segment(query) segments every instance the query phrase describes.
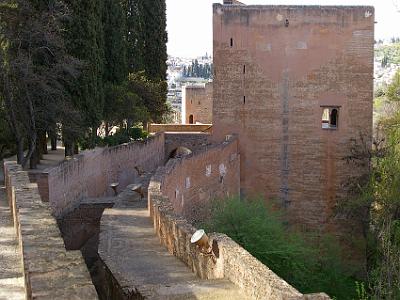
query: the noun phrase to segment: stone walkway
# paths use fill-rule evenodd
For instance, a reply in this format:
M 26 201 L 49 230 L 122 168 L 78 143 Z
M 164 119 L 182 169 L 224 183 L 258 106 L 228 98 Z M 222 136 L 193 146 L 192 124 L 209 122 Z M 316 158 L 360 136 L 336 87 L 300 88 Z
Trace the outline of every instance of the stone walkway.
M 101 221 L 99 248 L 99 255 L 121 287 L 125 296 L 138 293 L 147 299 L 228 299 L 232 300 L 241 299 L 247 299 L 236 286 L 227 280 L 201 280 L 182 262 L 168 252 L 160 243 L 154 231 L 153 225 L 147 210 L 147 198 L 141 200 L 139 195 L 127 189 L 120 194 L 116 203 L 113 208 L 105 210 Z
M 39 173 L 49 168 L 56 166 L 65 159 L 64 151 L 65 151 L 63 147 L 58 147 L 57 150 L 52 150 L 48 149 L 48 154 L 44 154 L 42 160 L 40 160 L 40 164 L 37 165 L 37 169 L 28 171 L 32 173 L 39 172 Z
M 2 184 L 2 178 L 0 178 L 0 300 L 10 300 L 25 299 L 25 294 L 22 270 L 21 259 L 18 248 L 18 244 L 15 231 L 13 224 L 11 212 L 6 198 L 4 186 Z

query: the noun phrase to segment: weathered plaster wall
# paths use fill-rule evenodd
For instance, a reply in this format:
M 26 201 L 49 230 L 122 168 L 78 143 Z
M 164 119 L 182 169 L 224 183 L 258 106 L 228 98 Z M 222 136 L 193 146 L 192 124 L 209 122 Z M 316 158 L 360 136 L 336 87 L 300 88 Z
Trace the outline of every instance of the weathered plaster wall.
M 195 123 L 212 124 L 212 103 L 213 83 L 207 83 L 202 85 L 189 85 L 184 87 L 185 91 L 182 95 L 186 95 L 182 101 L 185 101 L 185 113 L 183 114 L 185 117 L 185 124 L 197 124 Z M 193 117 L 192 123 L 190 122 L 190 118 L 191 114 Z
M 216 145 L 202 153 L 197 154 L 178 160 L 172 160 L 164 167 L 160 167 L 151 180 L 148 192 L 149 209 L 153 222 L 155 230 L 162 244 L 166 246 L 168 250 L 192 269 L 200 278 L 209 279 L 226 278 L 238 286 L 250 297 L 257 299 L 268 299 L 272 300 L 285 299 L 302 299 L 325 300 L 330 298 L 324 294 L 303 295 L 279 277 L 227 236 L 222 234 L 209 234 L 211 244 L 216 257 L 215 263 L 210 256 L 203 255 L 189 240 L 196 229 L 190 222 L 199 218 L 198 211 L 213 198 L 228 193 L 233 194 L 239 192 L 239 184 L 238 171 L 240 157 L 238 153 L 237 139 L 233 137 L 228 141 L 220 145 Z M 223 183 L 220 182 L 219 167 L 222 163 L 227 167 Z M 211 163 L 211 175 L 207 176 L 207 167 Z M 188 189 L 186 178 L 190 175 L 190 186 Z M 179 190 L 178 196 L 175 190 Z
M 136 166 L 145 171 L 153 171 L 160 165 L 164 163 L 164 134 L 158 134 L 143 142 L 135 142 L 110 148 L 97 148 L 93 150 L 87 150 L 69 160 L 63 162 L 56 166 L 46 170 L 38 182 L 39 186 L 48 186 L 48 199 L 45 194 L 42 195 L 44 201 L 49 201 L 54 214 L 58 217 L 72 210 L 78 206 L 80 201 L 84 198 L 92 198 L 112 195 L 113 192 L 109 185 L 114 182 L 119 182 L 119 191 L 137 179 L 138 175 L 135 169 Z M 47 180 L 42 178 L 47 176 Z
M 6 162 L 4 166 L 7 197 L 13 213 L 14 225 L 19 242 L 21 261 L 23 268 L 25 284 L 26 299 L 99 299 L 80 251 L 66 251 L 62 237 L 56 221 L 51 215 L 49 205 L 42 202 L 37 185 L 30 182 L 27 172 L 22 171 L 21 167 L 13 162 Z
M 214 4 L 214 67 L 213 138 L 220 141 L 225 135 L 233 132 L 239 134 L 241 161 L 241 187 L 244 195 L 262 194 L 268 198 L 277 197 L 287 209 L 292 223 L 325 231 L 332 229 L 332 210 L 338 197 L 344 197 L 343 185 L 351 176 L 360 174 L 361 170 L 342 159 L 349 153 L 350 140 L 359 138 L 362 133 L 367 142 L 371 142 L 372 130 L 374 7 L 272 6 L 235 6 Z M 321 129 L 321 123 L 323 106 L 337 106 L 339 110 L 338 129 Z
M 170 199 L 175 211 L 186 218 L 189 222 L 194 223 L 204 220 L 208 208 L 212 199 L 222 199 L 228 196 L 237 196 L 240 192 L 240 161 L 238 151 L 238 143 L 236 139 L 232 137 L 233 141 L 228 141 L 219 145 L 210 145 L 206 150 L 199 153 L 182 159 L 170 159 L 164 169 L 164 171 L 167 175 L 163 177 L 161 189 L 162 194 Z

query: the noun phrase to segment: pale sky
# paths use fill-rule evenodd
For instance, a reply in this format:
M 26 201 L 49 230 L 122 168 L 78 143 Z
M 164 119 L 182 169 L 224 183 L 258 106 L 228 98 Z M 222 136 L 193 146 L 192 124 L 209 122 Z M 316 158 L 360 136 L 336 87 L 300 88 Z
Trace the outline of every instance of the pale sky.
M 188 57 L 195 57 L 203 55 L 207 52 L 212 55 L 212 3 L 222 3 L 222 0 L 166 0 L 167 6 L 167 26 L 169 42 L 168 43 L 168 54 L 175 56 Z M 375 7 L 375 19 L 377 22 L 375 29 L 375 39 L 388 39 L 392 37 L 400 37 L 400 0 L 242 0 L 242 2 L 249 5 L 254 4 L 284 5 L 288 4 L 297 5 L 371 5 Z

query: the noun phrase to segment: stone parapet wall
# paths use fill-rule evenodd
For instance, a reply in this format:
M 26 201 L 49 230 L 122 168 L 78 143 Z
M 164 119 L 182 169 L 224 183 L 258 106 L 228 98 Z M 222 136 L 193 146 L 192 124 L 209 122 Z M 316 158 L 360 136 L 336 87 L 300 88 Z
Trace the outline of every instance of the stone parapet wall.
M 208 132 L 208 133 L 212 131 L 212 124 L 159 124 L 149 124 L 148 126 L 148 130 L 150 133 L 165 132 Z
M 37 184 L 30 182 L 27 172 L 23 171 L 14 161 L 4 163 L 6 191 L 8 200 L 13 213 L 14 225 L 18 239 L 25 284 L 26 299 L 99 299 L 80 251 L 66 251 L 62 237 L 56 221 L 52 216 L 49 205 L 41 201 Z
M 173 151 L 179 147 L 185 147 L 196 153 L 197 152 L 204 151 L 207 147 L 211 145 L 210 138 L 210 133 L 192 133 L 188 132 L 184 133 L 182 132 L 180 133 L 165 133 L 165 156 L 167 161 L 171 155 Z
M 212 234 L 213 240 L 218 246 L 220 258 L 223 262 L 224 277 L 228 279 L 245 291 L 254 299 L 287 299 L 298 300 L 302 299 L 317 300 L 326 300 L 331 299 L 325 293 L 303 295 L 277 275 L 229 237 L 224 234 Z
M 113 190 L 109 187 L 112 182 L 119 182 L 118 190 L 122 190 L 128 185 L 136 181 L 138 177 L 138 173 L 134 167 L 138 167 L 141 170 L 149 172 L 153 171 L 160 165 L 164 163 L 164 134 L 158 134 L 144 141 L 137 141 L 127 144 L 120 145 L 115 147 L 97 148 L 93 150 L 87 150 L 82 153 L 62 162 L 57 167 L 52 167 L 44 171 L 40 174 L 35 174 L 31 175 L 32 182 L 37 180 L 43 201 L 49 201 L 50 205 L 54 214 L 58 218 L 77 207 L 82 199 L 109 196 L 113 195 Z
M 214 262 L 211 256 L 205 256 L 189 241 L 196 229 L 187 219 L 197 219 L 197 209 L 211 200 L 215 197 L 221 197 L 223 193 L 232 195 L 239 192 L 239 173 L 240 158 L 238 151 L 237 139 L 233 137 L 227 142 L 212 146 L 204 152 L 180 159 L 170 160 L 165 167 L 160 167 L 151 180 L 148 192 L 149 209 L 156 233 L 160 239 L 161 243 L 173 254 L 182 261 L 202 279 L 215 279 L 226 278 L 238 286 L 253 299 L 331 299 L 324 294 L 303 295 L 274 273 L 226 235 L 214 233 L 209 235 L 216 260 Z M 221 163 L 227 166 L 223 182 L 220 182 L 219 167 Z M 211 163 L 211 176 L 206 176 L 206 167 Z M 187 176 L 191 177 L 189 189 L 185 190 Z M 183 189 L 183 203 L 181 191 L 176 198 L 176 189 Z M 222 183 L 224 188 L 214 188 Z M 206 193 L 202 197 L 200 190 Z
M 210 202 L 214 199 L 223 199 L 230 196 L 237 196 L 240 192 L 240 157 L 238 153 L 238 141 L 232 136 L 232 140 L 216 145 L 209 145 L 206 150 L 182 159 L 170 159 L 162 171 L 166 174 L 163 178 L 161 189 L 162 195 L 168 197 L 173 206 L 174 211 L 185 217 L 190 223 L 194 224 L 205 219 L 207 215 Z

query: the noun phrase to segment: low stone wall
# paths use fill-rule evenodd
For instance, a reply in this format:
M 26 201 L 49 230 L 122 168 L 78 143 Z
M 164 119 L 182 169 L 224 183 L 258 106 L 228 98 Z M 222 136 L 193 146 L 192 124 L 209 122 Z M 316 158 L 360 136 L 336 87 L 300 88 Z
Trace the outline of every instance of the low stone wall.
M 114 182 L 119 182 L 118 190 L 122 190 L 128 185 L 136 181 L 139 173 L 134 169 L 137 167 L 144 171 L 150 172 L 155 170 L 159 166 L 164 163 L 165 155 L 163 134 L 158 134 L 144 141 L 139 141 L 121 145 L 115 147 L 97 148 L 93 150 L 87 150 L 82 153 L 62 162 L 57 166 L 45 170 L 39 174 L 30 174 L 32 181 L 38 183 L 43 201 L 49 201 L 50 205 L 55 216 L 58 218 L 76 208 L 82 199 L 87 198 L 94 198 L 114 195 L 109 185 Z
M 170 156 L 174 150 L 178 147 L 185 147 L 189 149 L 195 153 L 203 151 L 212 144 L 209 139 L 211 134 L 205 133 L 186 133 L 182 132 L 180 133 L 165 133 L 165 152 L 166 162 L 170 157 Z
M 26 299 L 99 299 L 80 251 L 66 251 L 62 237 L 56 221 L 51 215 L 49 204 L 42 203 L 37 184 L 30 183 L 27 172 L 22 171 L 21 167 L 14 162 L 6 162 L 4 166 L 7 197 L 13 213 L 14 224 L 19 244 L 25 283 Z
M 188 220 L 195 221 L 202 217 L 198 212 L 214 198 L 230 195 L 238 194 L 240 186 L 239 173 L 240 159 L 236 137 L 232 137 L 230 140 L 219 145 L 214 145 L 203 153 L 196 154 L 180 159 L 174 159 L 168 162 L 166 166 L 159 168 L 150 183 L 148 195 L 149 209 L 156 233 L 160 239 L 161 243 L 166 246 L 169 251 L 182 261 L 201 278 L 206 279 L 226 278 L 238 286 L 249 296 L 255 299 L 331 299 L 324 294 L 310 295 L 303 295 L 274 273 L 226 235 L 214 233 L 209 235 L 216 259 L 201 253 L 195 246 L 190 243 L 190 239 L 196 229 Z
M 208 132 L 208 133 L 212 131 L 212 124 L 149 124 L 148 127 L 148 133 L 167 132 Z

